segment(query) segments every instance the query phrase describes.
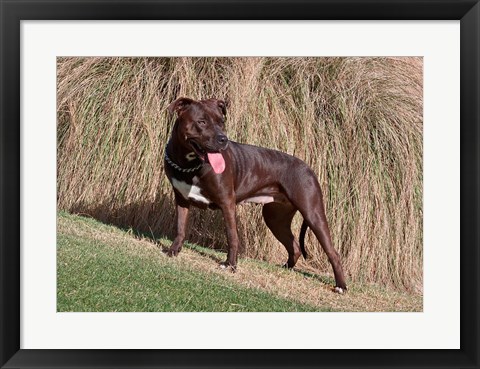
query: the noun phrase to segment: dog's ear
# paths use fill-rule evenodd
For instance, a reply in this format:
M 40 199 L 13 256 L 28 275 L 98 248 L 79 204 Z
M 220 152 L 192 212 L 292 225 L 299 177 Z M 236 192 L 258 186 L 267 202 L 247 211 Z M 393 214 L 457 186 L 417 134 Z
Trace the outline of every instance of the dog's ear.
M 193 100 L 189 98 L 183 98 L 183 97 L 177 99 L 170 104 L 167 109 L 168 109 L 169 113 L 173 114 L 174 113 L 180 114 L 183 110 L 189 106 L 194 100 Z
M 226 116 L 226 110 L 228 106 L 228 102 L 223 100 L 221 100 L 214 98 L 207 98 L 209 99 L 204 99 L 200 101 L 202 102 L 209 105 L 210 107 L 215 108 L 219 108 L 223 115 Z
M 225 117 L 227 113 L 227 108 L 229 104 L 228 101 L 229 100 L 217 100 L 217 103 L 222 112 L 222 113 Z

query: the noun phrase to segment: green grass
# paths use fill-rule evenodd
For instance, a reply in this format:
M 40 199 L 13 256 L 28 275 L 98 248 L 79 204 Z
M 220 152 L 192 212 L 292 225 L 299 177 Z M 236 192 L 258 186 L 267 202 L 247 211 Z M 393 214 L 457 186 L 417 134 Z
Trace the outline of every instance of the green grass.
M 113 247 L 92 238 L 65 234 L 58 234 L 57 311 L 134 311 L 138 312 L 173 311 L 181 312 L 206 311 L 212 312 L 275 311 L 311 311 L 328 310 L 277 297 L 273 295 L 256 289 L 246 288 L 236 284 L 219 275 L 195 271 L 175 263 L 171 263 L 162 256 L 152 257 L 151 253 L 135 253 L 126 245 Z
M 330 311 L 422 311 L 422 295 L 398 291 L 381 284 L 367 284 L 349 281 L 349 292 L 344 296 L 332 292 L 334 280 L 331 274 L 319 274 L 311 269 L 299 267 L 292 271 L 284 269 L 280 265 L 247 258 L 240 258 L 237 273 L 220 270 L 217 263 L 225 259 L 225 253 L 188 243 L 177 258 L 168 258 L 164 252 L 172 242 L 166 239 L 154 240 L 131 230 L 123 230 L 90 218 L 59 212 L 57 219 L 57 311 L 62 312 L 240 312 L 266 311 L 275 312 Z

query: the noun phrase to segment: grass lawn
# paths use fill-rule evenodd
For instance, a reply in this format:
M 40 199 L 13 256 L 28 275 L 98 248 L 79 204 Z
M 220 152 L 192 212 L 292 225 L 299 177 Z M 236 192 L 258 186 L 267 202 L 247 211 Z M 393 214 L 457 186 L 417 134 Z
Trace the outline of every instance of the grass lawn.
M 347 295 L 341 296 L 331 292 L 332 279 L 328 276 L 318 276 L 299 271 L 288 271 L 275 265 L 248 259 L 241 259 L 237 273 L 221 271 L 217 263 L 224 258 L 224 254 L 194 245 L 187 245 L 178 258 L 169 258 L 161 251 L 171 243 L 167 240 L 153 241 L 147 238 L 139 238 L 128 232 L 98 222 L 94 220 L 61 212 L 58 216 L 57 235 L 57 311 L 117 311 L 156 312 L 165 311 L 192 312 L 196 311 L 229 312 L 269 311 L 273 312 L 336 311 L 422 311 L 422 296 L 384 290 L 377 286 L 352 285 Z

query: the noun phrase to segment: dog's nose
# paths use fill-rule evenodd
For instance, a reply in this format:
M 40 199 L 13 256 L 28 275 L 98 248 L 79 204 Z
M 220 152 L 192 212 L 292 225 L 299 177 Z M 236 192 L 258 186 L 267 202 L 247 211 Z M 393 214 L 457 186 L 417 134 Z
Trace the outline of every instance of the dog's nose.
M 217 142 L 222 145 L 225 145 L 227 143 L 228 139 L 225 135 L 221 134 L 220 134 L 218 135 L 217 136 Z

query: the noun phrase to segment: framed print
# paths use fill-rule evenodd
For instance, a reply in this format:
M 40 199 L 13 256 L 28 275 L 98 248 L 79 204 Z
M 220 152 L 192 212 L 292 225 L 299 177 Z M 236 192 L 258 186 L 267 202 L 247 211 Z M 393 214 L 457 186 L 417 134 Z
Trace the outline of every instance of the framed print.
M 1 0 L 2 17 L 1 66 L 1 328 L 0 361 L 2 367 L 285 367 L 478 367 L 478 181 L 479 1 L 344 1 L 258 2 L 164 1 L 20 2 Z

